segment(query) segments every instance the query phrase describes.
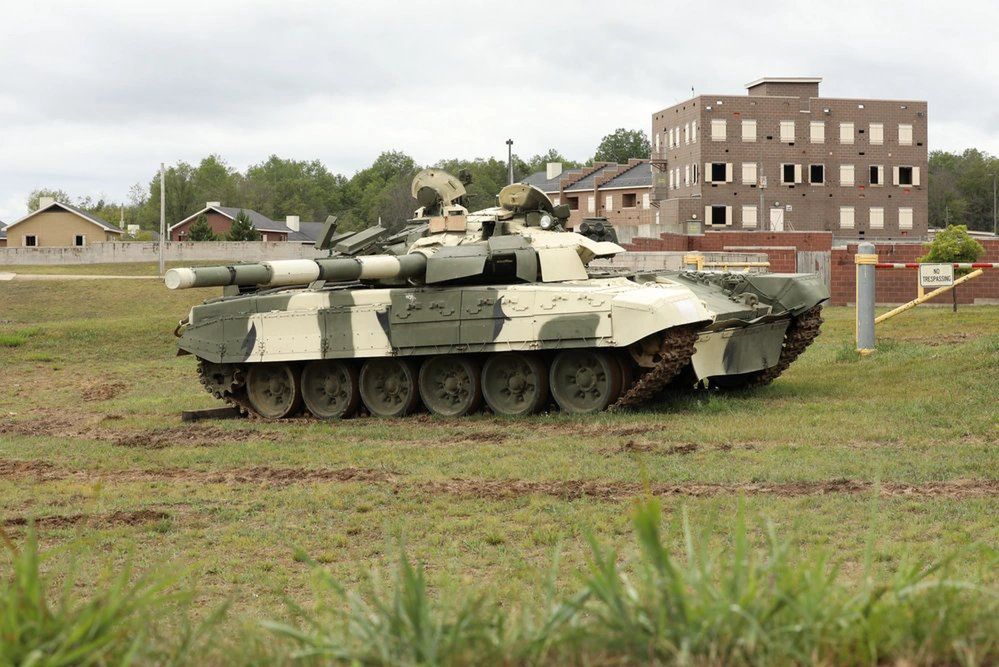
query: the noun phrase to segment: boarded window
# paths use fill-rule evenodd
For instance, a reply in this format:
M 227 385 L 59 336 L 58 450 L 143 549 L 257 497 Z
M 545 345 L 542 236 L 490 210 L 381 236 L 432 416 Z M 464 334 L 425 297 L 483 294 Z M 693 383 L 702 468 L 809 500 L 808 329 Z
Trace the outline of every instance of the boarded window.
M 637 195 L 633 193 L 626 193 L 622 195 L 622 208 L 635 208 L 637 201 Z
M 742 206 L 742 225 L 746 228 L 757 228 L 757 208 L 754 206 Z
M 691 140 L 691 125 L 692 124 L 688 123 L 685 126 L 685 144 L 689 144 Z
M 855 185 L 855 169 L 853 164 L 842 164 L 840 167 L 840 185 L 851 187 Z
M 869 169 L 869 183 L 873 186 L 880 186 L 884 184 L 884 169 L 883 165 L 871 165 Z
M 553 204 L 556 206 L 560 205 L 560 198 L 558 197 L 553 197 Z
M 898 129 L 898 141 L 899 145 L 907 146 L 911 146 L 913 142 L 913 132 L 911 124 L 899 124 Z
M 825 139 L 825 123 L 822 121 L 812 121 L 810 124 L 810 139 L 811 143 L 824 143 Z
M 696 185 L 699 181 L 699 168 L 697 163 L 692 164 L 692 182 Z
M 590 214 L 595 212 L 595 196 L 587 196 L 587 210 Z
M 814 185 L 815 184 L 820 185 L 825 183 L 825 179 L 824 164 L 813 164 L 809 166 L 809 182 Z
M 842 122 L 840 125 L 840 144 L 854 144 L 854 123 L 850 122 Z
M 840 229 L 854 229 L 854 207 L 850 206 L 842 206 L 840 209 Z
M 745 185 L 756 185 L 757 181 L 757 164 L 754 162 L 744 162 L 742 165 L 742 183 Z
M 870 207 L 869 225 L 871 229 L 884 229 L 884 207 Z
M 684 185 L 686 186 L 690 185 L 690 166 L 692 166 L 688 164 L 684 166 Z
M 911 230 L 913 227 L 913 209 L 909 207 L 906 207 L 898 209 L 899 218 L 899 230 Z
M 649 209 L 650 207 L 650 197 L 649 193 L 643 193 L 642 198 L 643 208 L 645 209 Z
M 692 135 L 691 139 L 692 143 L 696 143 L 698 136 L 698 130 L 697 121 L 692 121 L 691 124 Z
M 727 138 L 727 121 L 724 119 L 712 119 L 711 124 L 711 137 L 712 141 L 725 141 Z
M 883 145 L 884 141 L 884 128 L 883 123 L 871 123 L 869 127 L 869 140 L 871 145 Z
M 668 173 L 668 184 L 669 189 L 674 189 L 676 186 L 674 182 L 674 172 L 675 171 L 671 170 Z
M 791 143 L 795 141 L 795 121 L 780 121 L 780 141 Z
M 742 142 L 755 142 L 757 135 L 757 125 L 756 120 L 742 120 Z
M 609 210 L 613 209 L 613 195 L 606 195 L 605 198 L 605 204 L 604 209 Z

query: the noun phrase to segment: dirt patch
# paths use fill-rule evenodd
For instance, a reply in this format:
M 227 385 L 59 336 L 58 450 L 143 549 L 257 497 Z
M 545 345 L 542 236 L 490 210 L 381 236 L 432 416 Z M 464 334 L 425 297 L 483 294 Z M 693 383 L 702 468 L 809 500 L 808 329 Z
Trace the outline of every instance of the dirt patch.
M 136 511 L 118 511 L 102 515 L 80 514 L 43 516 L 30 518 L 24 517 L 12 517 L 1 522 L 4 527 L 13 527 L 26 526 L 33 522 L 37 528 L 61 528 L 84 524 L 95 527 L 134 526 L 169 518 L 169 514 L 161 511 L 147 509 Z
M 834 494 L 856 494 L 873 492 L 874 485 L 869 482 L 843 479 L 815 482 L 733 484 L 660 484 L 644 485 L 635 483 L 574 480 L 557 481 L 501 480 L 473 480 L 457 479 L 429 482 L 418 486 L 429 492 L 497 499 L 534 495 L 547 495 L 566 499 L 591 498 L 607 500 L 623 500 L 650 493 L 656 496 L 678 496 L 701 497 L 740 494 L 791 497 Z M 956 480 L 921 484 L 884 483 L 880 487 L 880 496 L 939 497 L 961 498 L 999 495 L 999 480 Z
M 964 344 L 981 338 L 981 334 L 961 332 L 957 332 L 928 336 L 907 336 L 886 338 L 886 340 L 896 340 L 900 342 L 914 343 L 932 347 Z
M 694 453 L 699 449 L 698 445 L 691 443 L 676 445 L 664 446 L 656 442 L 645 440 L 639 440 L 629 439 L 624 444 L 614 447 L 606 447 L 598 450 L 607 455 L 621 454 L 648 453 L 662 455 L 684 455 Z
M 85 387 L 82 392 L 82 399 L 89 402 L 105 401 L 115 398 L 127 389 L 127 385 L 121 382 L 101 382 L 93 383 Z
M 40 482 L 65 478 L 67 474 L 50 463 L 38 460 L 0 460 L 0 478 L 30 478 Z
M 170 427 L 133 432 L 97 434 L 98 439 L 107 440 L 118 446 L 151 449 L 161 449 L 174 446 L 186 446 L 211 447 L 230 442 L 242 442 L 252 439 L 275 441 L 279 437 L 277 433 L 247 429 L 226 429 L 210 426 L 194 426 Z

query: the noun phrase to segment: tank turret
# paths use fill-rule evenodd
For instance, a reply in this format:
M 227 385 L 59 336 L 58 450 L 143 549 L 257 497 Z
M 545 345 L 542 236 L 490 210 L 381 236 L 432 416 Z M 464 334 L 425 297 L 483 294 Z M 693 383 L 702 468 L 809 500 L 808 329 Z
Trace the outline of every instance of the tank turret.
M 169 289 L 224 286 L 223 295 L 194 306 L 177 328 L 179 354 L 195 355 L 202 384 L 214 396 L 248 413 L 275 420 L 306 412 L 324 419 L 345 418 L 360 414 L 400 418 L 422 405 L 437 416 L 454 417 L 470 414 L 485 404 L 495 414 L 517 416 L 554 408 L 575 414 L 636 407 L 662 399 L 667 389 L 691 389 L 698 383 L 725 389 L 762 385 L 778 377 L 818 334 L 820 306 L 829 293 L 817 275 L 777 274 L 761 275 L 589 269 L 590 261 L 624 252 L 606 219 L 585 218 L 569 229 L 570 210 L 528 184 L 512 184 L 501 190 L 495 207 L 469 212 L 464 179 L 430 168 L 415 176 L 411 191 L 418 206 L 412 219 L 352 232 L 338 232 L 331 216 L 316 246 L 328 257 L 171 269 L 164 278 Z

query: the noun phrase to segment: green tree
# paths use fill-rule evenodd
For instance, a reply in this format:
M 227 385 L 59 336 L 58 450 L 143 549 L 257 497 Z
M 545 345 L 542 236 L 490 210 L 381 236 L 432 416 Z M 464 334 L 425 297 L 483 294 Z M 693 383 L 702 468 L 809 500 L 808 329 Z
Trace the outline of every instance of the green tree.
M 218 238 L 208 223 L 206 214 L 200 214 L 189 228 L 188 239 L 192 241 L 217 241 Z
M 571 160 L 565 157 L 555 149 L 551 148 L 546 153 L 535 155 L 525 162 L 517 160 L 515 160 L 515 165 L 519 167 L 528 175 L 545 170 L 548 163 L 561 163 L 564 170 L 580 168 L 582 163 Z M 647 153 L 644 157 L 648 157 Z
M 260 232 L 254 228 L 248 215 L 241 209 L 238 213 L 233 223 L 227 236 L 227 240 L 232 241 L 256 241 L 260 240 L 261 236 Z
M 975 149 L 968 149 L 959 154 L 940 151 L 933 151 L 929 157 L 928 189 L 929 223 L 931 227 L 942 228 L 950 224 L 964 224 L 970 229 L 986 231 L 992 231 L 993 203 L 993 181 L 999 174 L 999 158 Z
M 619 128 L 602 139 L 594 156 L 594 161 L 605 161 L 621 163 L 625 163 L 632 158 L 649 158 L 651 154 L 651 145 L 647 135 L 642 130 L 628 130 L 624 128 Z
M 71 197 L 65 192 L 60 189 L 40 188 L 31 192 L 27 201 L 27 208 L 29 212 L 33 212 L 39 209 L 39 201 L 41 197 L 52 197 L 56 201 L 64 203 L 72 203 Z
M 923 245 L 928 251 L 926 255 L 919 258 L 919 262 L 937 263 L 975 262 L 984 252 L 984 246 L 969 235 L 966 225 L 948 225 L 946 229 L 936 233 L 932 242 Z

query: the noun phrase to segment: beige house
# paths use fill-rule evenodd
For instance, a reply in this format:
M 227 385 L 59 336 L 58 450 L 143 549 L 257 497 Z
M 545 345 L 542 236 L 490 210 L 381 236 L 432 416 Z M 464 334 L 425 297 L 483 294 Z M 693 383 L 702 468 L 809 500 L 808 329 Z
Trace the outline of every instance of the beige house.
M 120 240 L 124 232 L 120 229 L 95 216 L 73 206 L 42 197 L 39 203 L 39 209 L 8 225 L 6 229 L 7 247 L 82 247 L 89 244 Z

